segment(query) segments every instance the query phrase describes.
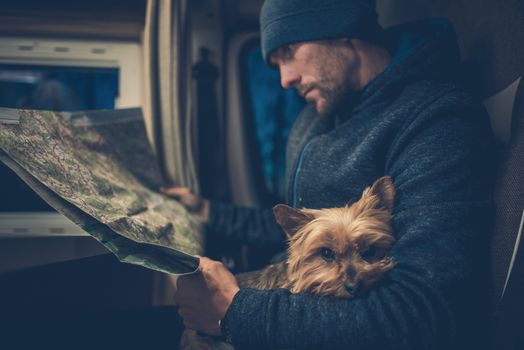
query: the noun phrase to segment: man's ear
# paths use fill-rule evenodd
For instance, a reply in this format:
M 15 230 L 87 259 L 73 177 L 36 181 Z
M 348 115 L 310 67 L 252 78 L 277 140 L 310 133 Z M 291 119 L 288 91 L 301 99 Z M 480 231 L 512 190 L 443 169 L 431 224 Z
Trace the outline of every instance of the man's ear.
M 395 197 L 395 189 L 393 183 L 392 178 L 388 176 L 384 176 L 376 180 L 373 184 L 370 189 L 370 194 L 377 196 L 380 202 L 380 206 L 386 209 L 391 213 L 393 209 Z
M 302 210 L 293 208 L 289 206 L 283 204 L 279 204 L 273 207 L 273 212 L 275 216 L 277 223 L 280 225 L 287 235 L 289 239 L 301 228 L 315 217 L 305 214 Z

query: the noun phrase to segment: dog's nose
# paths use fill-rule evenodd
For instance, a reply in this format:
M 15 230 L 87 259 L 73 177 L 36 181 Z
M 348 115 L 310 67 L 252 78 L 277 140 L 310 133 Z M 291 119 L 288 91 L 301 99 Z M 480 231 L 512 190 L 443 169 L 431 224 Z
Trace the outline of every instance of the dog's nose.
M 346 282 L 345 285 L 345 289 L 352 295 L 358 294 L 357 293 L 359 288 L 359 284 L 358 283 Z

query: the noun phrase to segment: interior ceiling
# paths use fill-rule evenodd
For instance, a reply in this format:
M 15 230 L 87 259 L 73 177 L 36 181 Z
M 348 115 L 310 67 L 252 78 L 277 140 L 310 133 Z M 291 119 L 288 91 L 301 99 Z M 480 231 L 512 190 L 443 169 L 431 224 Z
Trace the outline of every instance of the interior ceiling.
M 42 37 L 69 37 L 99 39 L 112 39 L 138 41 L 144 26 L 146 0 L 99 0 L 81 1 L 59 0 L 0 0 L 0 35 Z
M 225 13 L 230 28 L 234 28 L 240 25 L 245 27 L 246 24 L 255 28 L 257 27 L 258 23 L 258 17 L 260 9 L 263 3 L 263 0 L 221 0 L 224 5 Z
M 234 15 L 245 18 L 249 19 L 258 20 L 258 14 L 262 5 L 263 0 L 223 0 L 228 11 Z
M 83 18 L 88 17 L 92 19 L 104 19 L 111 18 L 119 20 L 135 21 L 142 23 L 144 22 L 145 9 L 147 0 L 99 0 L 81 1 L 59 0 L 0 0 L 1 15 L 11 15 L 26 16 L 30 15 L 46 17 L 47 16 L 59 16 L 57 15 L 69 16 L 73 18 Z

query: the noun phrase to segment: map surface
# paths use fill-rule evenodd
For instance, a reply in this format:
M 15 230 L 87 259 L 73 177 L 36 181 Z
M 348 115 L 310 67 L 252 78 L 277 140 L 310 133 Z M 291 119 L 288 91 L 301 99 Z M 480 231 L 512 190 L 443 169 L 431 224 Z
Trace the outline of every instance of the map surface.
M 5 109 L 0 109 L 0 159 L 12 169 L 48 203 L 89 233 L 124 262 L 132 263 L 167 273 L 179 274 L 193 272 L 198 267 L 198 260 L 194 255 L 201 254 L 203 245 L 200 226 L 195 217 L 189 214 L 181 204 L 158 193 L 158 189 L 162 184 L 161 174 L 148 142 L 140 109 L 129 109 L 72 113 Z

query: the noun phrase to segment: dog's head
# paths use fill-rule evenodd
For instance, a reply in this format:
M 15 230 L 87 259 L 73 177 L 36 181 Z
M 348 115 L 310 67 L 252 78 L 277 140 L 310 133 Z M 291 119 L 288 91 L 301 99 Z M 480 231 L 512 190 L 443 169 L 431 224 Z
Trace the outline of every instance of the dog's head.
M 390 177 L 382 177 L 363 191 L 362 197 L 356 202 L 341 208 L 313 209 L 296 209 L 283 205 L 276 205 L 273 210 L 277 221 L 288 235 L 289 241 L 288 276 L 290 283 L 289 288 L 294 292 L 308 292 L 320 295 L 329 295 L 345 298 L 351 298 L 364 294 L 393 268 L 395 264 L 386 254 L 395 241 L 390 224 L 392 213 L 395 191 Z

